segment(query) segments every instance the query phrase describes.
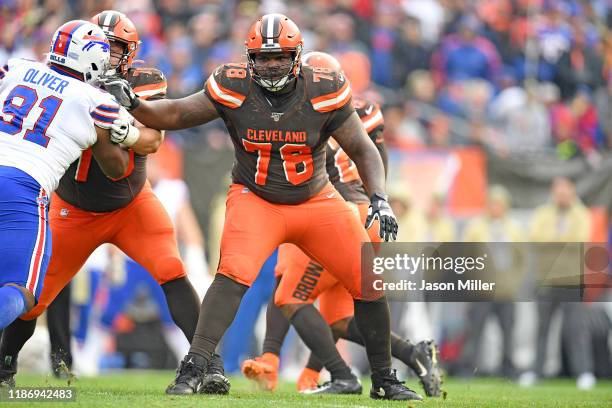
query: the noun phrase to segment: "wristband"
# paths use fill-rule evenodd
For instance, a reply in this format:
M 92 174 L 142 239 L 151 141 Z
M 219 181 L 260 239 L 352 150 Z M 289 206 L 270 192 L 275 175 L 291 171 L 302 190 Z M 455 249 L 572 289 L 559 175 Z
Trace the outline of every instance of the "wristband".
M 372 203 L 376 201 L 382 200 L 387 202 L 388 200 L 388 195 L 387 195 L 383 193 L 374 193 L 370 198 L 370 202 Z
M 138 140 L 140 136 L 140 131 L 136 126 L 130 125 L 129 126 L 128 132 L 125 138 L 121 143 L 123 146 L 130 147 L 134 145 Z

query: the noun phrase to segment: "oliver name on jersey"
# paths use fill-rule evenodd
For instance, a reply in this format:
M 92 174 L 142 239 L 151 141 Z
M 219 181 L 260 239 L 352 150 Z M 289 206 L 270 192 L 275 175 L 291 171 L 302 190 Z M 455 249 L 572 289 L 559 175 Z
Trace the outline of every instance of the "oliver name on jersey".
M 33 177 L 49 194 L 56 189 L 59 180 L 71 163 L 77 159 L 82 151 L 96 143 L 97 139 L 94 124 L 107 129 L 118 116 L 119 107 L 112 96 L 86 83 L 55 71 L 54 68 L 37 62 L 20 59 L 11 59 L 5 67 L 0 70 L 0 105 L 2 112 L 0 119 L 0 165 L 18 168 Z

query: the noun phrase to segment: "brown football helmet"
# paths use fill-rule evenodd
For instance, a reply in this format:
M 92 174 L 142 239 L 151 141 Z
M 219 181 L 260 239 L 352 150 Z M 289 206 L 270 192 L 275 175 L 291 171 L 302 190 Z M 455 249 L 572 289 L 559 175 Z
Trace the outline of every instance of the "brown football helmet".
M 258 19 L 250 28 L 245 44 L 249 70 L 254 81 L 264 88 L 270 91 L 277 91 L 283 89 L 287 84 L 296 79 L 299 74 L 303 42 L 300 30 L 294 22 L 284 15 L 280 14 L 267 14 Z M 265 69 L 256 65 L 255 56 L 260 53 L 291 53 L 291 63 L 274 69 Z

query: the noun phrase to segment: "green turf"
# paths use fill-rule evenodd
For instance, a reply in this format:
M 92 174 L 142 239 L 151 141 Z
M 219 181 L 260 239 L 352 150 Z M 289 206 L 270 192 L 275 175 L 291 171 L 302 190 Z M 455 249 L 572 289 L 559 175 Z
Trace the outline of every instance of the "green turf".
M 148 371 L 104 375 L 100 377 L 75 380 L 73 385 L 77 393 L 76 402 L 68 402 L 63 404 L 49 403 L 0 403 L 1 406 L 15 407 L 24 406 L 52 407 L 56 406 L 77 407 L 110 407 L 114 408 L 135 407 L 250 407 L 263 408 L 268 406 L 309 408 L 322 407 L 356 407 L 377 406 L 408 407 L 502 407 L 612 407 L 612 381 L 600 381 L 595 390 L 588 392 L 577 391 L 573 380 L 556 380 L 546 381 L 530 389 L 522 389 L 508 381 L 497 379 L 478 379 L 469 381 L 447 380 L 444 385 L 447 395 L 446 399 L 426 399 L 423 403 L 389 402 L 371 401 L 368 396 L 369 384 L 364 382 L 364 394 L 360 396 L 305 396 L 295 393 L 295 384 L 283 382 L 275 393 L 258 392 L 253 388 L 252 384 L 242 378 L 232 378 L 232 390 L 230 396 L 211 396 L 201 395 L 181 397 L 164 395 L 165 386 L 173 379 L 173 372 L 155 372 Z M 39 375 L 19 375 L 17 379 L 18 385 L 24 387 L 65 386 L 66 382 Z M 416 387 L 415 381 L 410 381 L 410 385 Z

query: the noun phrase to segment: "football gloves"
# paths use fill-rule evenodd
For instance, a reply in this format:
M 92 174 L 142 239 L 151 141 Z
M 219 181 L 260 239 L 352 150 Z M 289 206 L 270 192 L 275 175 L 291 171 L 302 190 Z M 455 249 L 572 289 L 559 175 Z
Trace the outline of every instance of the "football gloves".
M 373 222 L 377 219 L 379 220 L 379 237 L 385 241 L 394 241 L 397 239 L 398 225 L 396 218 L 386 196 L 382 194 L 376 193 L 370 199 L 371 202 L 368 211 L 368 213 L 365 224 L 365 228 L 368 229 L 372 226 Z
M 116 119 L 113 123 L 110 128 L 110 138 L 112 142 L 119 144 L 129 147 L 133 146 L 139 138 L 140 132 L 138 128 L 129 123 L 131 122 L 123 119 Z
M 127 80 L 114 76 L 109 76 L 107 77 L 100 78 L 99 83 L 101 87 L 115 97 L 118 103 L 125 107 L 128 110 L 132 110 L 138 107 L 141 102 L 130 86 Z

